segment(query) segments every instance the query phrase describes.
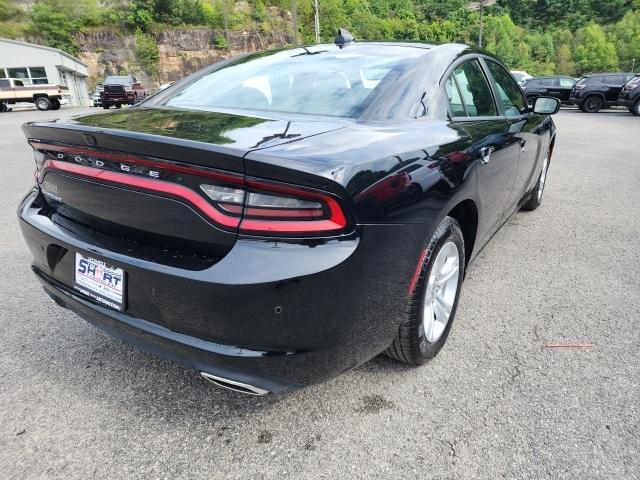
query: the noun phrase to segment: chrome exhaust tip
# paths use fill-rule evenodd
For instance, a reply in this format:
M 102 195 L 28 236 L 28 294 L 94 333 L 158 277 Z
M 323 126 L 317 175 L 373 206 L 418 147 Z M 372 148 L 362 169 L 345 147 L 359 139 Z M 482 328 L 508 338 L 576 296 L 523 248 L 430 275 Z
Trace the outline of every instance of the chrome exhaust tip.
M 255 386 L 232 380 L 220 377 L 204 372 L 200 372 L 200 375 L 206 380 L 213 383 L 218 386 L 234 391 L 246 394 L 261 396 L 270 393 L 269 391 Z

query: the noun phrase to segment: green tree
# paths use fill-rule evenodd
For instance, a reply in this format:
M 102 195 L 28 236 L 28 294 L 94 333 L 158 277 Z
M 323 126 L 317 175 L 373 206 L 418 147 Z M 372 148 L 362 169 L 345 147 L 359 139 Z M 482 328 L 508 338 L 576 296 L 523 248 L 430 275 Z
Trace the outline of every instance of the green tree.
M 640 64 L 640 10 L 627 12 L 621 20 L 614 25 L 612 33 L 620 63 L 621 67 L 626 70 L 631 71 L 634 66 L 638 67 Z
M 590 23 L 578 32 L 574 58 L 578 73 L 583 74 L 598 71 L 605 71 L 618 69 L 618 59 L 615 47 L 612 43 L 608 41 L 602 28 L 598 24 Z

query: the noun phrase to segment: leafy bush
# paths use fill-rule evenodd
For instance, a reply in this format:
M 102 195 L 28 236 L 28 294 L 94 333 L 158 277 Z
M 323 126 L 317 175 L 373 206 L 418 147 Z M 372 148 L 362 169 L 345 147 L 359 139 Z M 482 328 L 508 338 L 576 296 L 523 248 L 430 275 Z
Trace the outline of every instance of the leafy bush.
M 159 52 L 154 37 L 147 33 L 141 32 L 143 31 L 137 28 L 135 35 L 135 53 L 138 63 L 150 76 L 154 77 L 158 75 L 159 57 Z

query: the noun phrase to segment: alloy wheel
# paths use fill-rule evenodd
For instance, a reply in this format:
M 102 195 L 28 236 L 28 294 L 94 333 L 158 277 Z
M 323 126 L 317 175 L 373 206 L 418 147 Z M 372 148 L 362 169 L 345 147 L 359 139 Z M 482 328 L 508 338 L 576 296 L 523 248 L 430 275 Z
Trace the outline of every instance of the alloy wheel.
M 460 257 L 456 243 L 449 241 L 442 246 L 435 259 L 426 284 L 426 291 L 423 310 L 423 320 L 424 332 L 427 342 L 435 343 L 442 337 L 450 320 L 458 288 L 460 271 Z
M 599 97 L 593 96 L 589 97 L 585 100 L 585 110 L 590 113 L 594 113 L 598 112 L 601 108 L 602 101 Z
M 48 105 L 47 101 L 43 99 L 39 99 L 41 100 L 38 100 L 38 107 L 43 110 L 47 109 Z

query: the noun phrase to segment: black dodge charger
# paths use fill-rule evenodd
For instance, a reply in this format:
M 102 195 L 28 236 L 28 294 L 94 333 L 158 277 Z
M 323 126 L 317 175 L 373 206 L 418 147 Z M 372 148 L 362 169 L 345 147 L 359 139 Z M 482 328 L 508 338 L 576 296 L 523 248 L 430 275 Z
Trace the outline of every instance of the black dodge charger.
M 22 231 L 33 256 L 32 269 L 52 300 L 114 336 L 195 369 L 212 382 L 247 393 L 260 394 L 296 388 L 329 379 L 382 353 L 404 362 L 421 365 L 438 353 L 450 332 L 466 268 L 495 232 L 517 209 L 534 210 L 541 201 L 557 130 L 548 114 L 557 112 L 558 100 L 540 96 L 530 108 L 516 82 L 497 58 L 460 44 L 356 43 L 343 31 L 334 44 L 287 48 L 251 54 L 211 66 L 128 110 L 80 117 L 68 122 L 27 123 L 23 128 L 35 154 L 36 184 L 18 208 Z

